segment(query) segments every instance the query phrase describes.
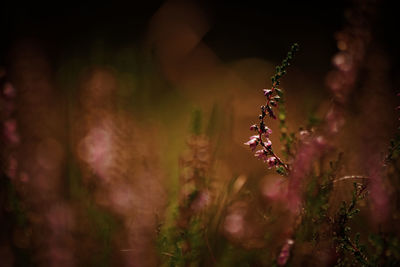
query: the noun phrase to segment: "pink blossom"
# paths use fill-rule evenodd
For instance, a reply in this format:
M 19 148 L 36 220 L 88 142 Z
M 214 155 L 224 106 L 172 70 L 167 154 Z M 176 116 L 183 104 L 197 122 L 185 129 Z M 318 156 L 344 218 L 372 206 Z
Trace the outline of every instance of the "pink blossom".
M 300 138 L 303 142 L 307 137 L 311 136 L 310 135 L 310 132 L 306 130 L 303 130 L 299 132 Z
M 199 192 L 196 198 L 191 205 L 191 209 L 195 212 L 198 212 L 202 210 L 208 206 L 210 204 L 211 200 L 210 192 L 207 190 L 203 190 Z
M 268 165 L 268 168 L 272 168 L 272 167 L 276 166 L 276 165 L 278 162 L 276 158 L 277 157 L 272 157 L 274 156 L 270 157 L 266 160 L 266 161 Z
M 8 120 L 4 122 L 4 127 L 7 132 L 15 132 L 17 127 L 17 124 L 15 119 L 8 119 Z
M 102 177 L 106 182 L 108 179 L 108 172 L 112 163 L 112 133 L 109 128 L 105 127 L 93 127 L 90 131 L 80 142 L 78 148 L 78 152 L 80 157 L 92 168 L 94 172 Z
M 272 133 L 272 131 L 269 127 L 265 126 L 265 129 L 264 134 L 266 138 L 270 138 L 269 137 Z
M 235 213 L 229 214 L 225 219 L 224 227 L 226 232 L 232 235 L 236 235 L 240 236 L 243 234 L 244 228 L 244 219 L 243 214 L 237 212 Z
M 11 144 L 18 144 L 20 140 L 17 130 L 17 124 L 15 119 L 8 119 L 8 120 L 4 122 L 4 134 L 5 136 Z
M 228 209 L 226 217 L 224 219 L 223 228 L 226 235 L 230 238 L 237 240 L 241 239 L 245 236 L 248 229 L 246 226 L 246 221 L 245 219 L 247 215 L 249 207 L 247 203 L 243 201 L 238 201 L 231 205 Z
M 267 155 L 265 151 L 263 150 L 259 150 L 257 151 L 256 151 L 254 155 L 255 155 L 255 157 L 264 161 L 265 163 L 267 160 Z
M 264 146 L 268 149 L 270 149 L 272 145 L 272 143 L 268 138 L 265 143 L 264 141 Z
M 6 97 L 10 98 L 14 98 L 16 96 L 16 92 L 15 89 L 11 83 L 6 83 L 3 88 L 3 93 Z
M 347 71 L 351 70 L 353 64 L 351 55 L 349 53 L 341 52 L 337 54 L 336 54 L 333 59 L 333 63 L 339 70 L 343 71 Z
M 271 95 L 272 94 L 272 90 L 268 89 L 263 89 L 264 95 L 267 96 Z
M 290 256 L 290 250 L 294 243 L 295 242 L 291 239 L 288 239 L 284 245 L 283 246 L 281 250 L 277 260 L 277 264 L 280 266 L 284 266 L 287 262 Z
M 251 136 L 249 141 L 243 144 L 248 145 L 249 145 L 253 152 L 255 150 L 258 144 L 259 140 L 259 136 L 255 135 L 253 136 Z
M 250 125 L 250 130 L 257 130 L 258 128 L 259 127 L 255 124 L 251 126 Z
M 287 189 L 287 180 L 283 180 L 280 176 L 273 176 L 267 178 L 262 181 L 261 186 L 261 192 L 263 196 L 269 200 L 278 201 L 285 201 L 286 203 Z

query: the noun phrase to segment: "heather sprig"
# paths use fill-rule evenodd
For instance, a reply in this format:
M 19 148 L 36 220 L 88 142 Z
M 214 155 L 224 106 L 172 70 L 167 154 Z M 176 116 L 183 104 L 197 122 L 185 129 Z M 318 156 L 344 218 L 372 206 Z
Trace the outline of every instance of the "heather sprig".
M 286 119 L 285 110 L 283 106 L 283 91 L 278 87 L 280 84 L 280 79 L 286 74 L 286 70 L 298 49 L 298 44 L 296 43 L 291 46 L 291 48 L 281 65 L 276 66 L 276 72 L 271 78 L 272 86 L 268 89 L 263 89 L 264 96 L 266 97 L 266 104 L 261 106 L 261 113 L 259 116 L 259 122 L 251 126 L 250 130 L 255 131 L 257 134 L 250 137 L 249 141 L 244 144 L 248 145 L 255 152 L 255 156 L 267 163 L 268 168 L 275 167 L 278 173 L 284 175 L 289 172 L 289 166 L 280 159 L 274 152 L 272 148 L 272 143 L 269 138 L 273 131 L 267 126 L 265 121 L 267 116 L 268 117 L 276 120 L 276 109 L 279 108 L 279 112 L 280 128 L 282 133 L 286 128 Z M 286 144 L 290 144 L 290 136 L 285 134 L 284 140 Z M 256 150 L 258 146 L 262 146 L 260 150 Z
M 354 188 L 353 195 L 352 199 L 350 203 L 343 201 L 341 206 L 335 216 L 332 222 L 333 231 L 334 239 L 336 243 L 336 250 L 339 254 L 339 258 L 336 266 L 348 266 L 348 264 L 358 264 L 362 266 L 370 266 L 368 258 L 366 254 L 366 247 L 360 243 L 360 233 L 356 233 L 352 239 L 351 234 L 351 227 L 348 225 L 350 220 L 357 214 L 361 211 L 357 207 L 358 202 L 364 198 L 366 194 L 366 186 L 354 183 Z

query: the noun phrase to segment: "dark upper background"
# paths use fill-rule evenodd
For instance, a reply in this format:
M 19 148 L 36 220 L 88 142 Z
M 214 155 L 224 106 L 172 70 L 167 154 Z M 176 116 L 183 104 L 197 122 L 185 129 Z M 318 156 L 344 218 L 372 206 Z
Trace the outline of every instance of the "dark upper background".
M 259 57 L 278 62 L 292 42 L 296 41 L 301 44 L 302 52 L 296 64 L 300 68 L 323 75 L 330 67 L 330 58 L 336 51 L 334 32 L 342 28 L 344 21 L 344 10 L 351 5 L 350 1 L 198 1 L 209 17 L 212 26 L 203 40 L 224 62 L 244 57 Z M 35 1 L 28 3 L 3 2 L 0 13 L 1 36 L 0 49 L 0 62 L 7 64 L 7 56 L 13 43 L 20 38 L 33 37 L 43 41 L 51 58 L 55 60 L 71 46 L 78 44 L 83 46 L 100 36 L 115 47 L 129 43 L 139 43 L 146 33 L 149 20 L 164 1 L 152 0 L 154 1 L 133 1 L 129 3 L 100 3 L 83 3 L 61 2 L 39 3 Z M 398 61 L 400 44 L 397 39 L 398 25 L 393 1 L 381 1 L 377 11 L 378 16 L 375 24 L 375 38 L 380 41 L 392 60 L 392 69 L 396 74 L 399 67 Z

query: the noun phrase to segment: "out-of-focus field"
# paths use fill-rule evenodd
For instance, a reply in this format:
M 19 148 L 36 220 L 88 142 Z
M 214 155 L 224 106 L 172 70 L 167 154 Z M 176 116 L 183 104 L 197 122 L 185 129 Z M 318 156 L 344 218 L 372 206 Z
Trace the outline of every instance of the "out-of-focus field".
M 233 3 L 200 3 L 189 1 L 168 1 L 144 6 L 142 11 L 139 5 L 112 7 L 86 5 L 74 8 L 65 4 L 65 14 L 61 8 L 49 7 L 50 14 L 47 18 L 43 7 L 8 7 L 2 22 L 6 27 L 7 41 L 1 45 L 0 75 L 2 90 L 0 107 L 3 136 L 2 141 L 0 200 L 1 207 L 0 266 L 160 266 L 160 249 L 156 243 L 162 227 L 174 225 L 185 185 L 186 176 L 196 175 L 191 168 L 203 170 L 204 183 L 209 190 L 203 199 L 226 204 L 213 211 L 220 222 L 210 221 L 215 233 L 212 246 L 221 266 L 230 266 L 229 257 L 241 258 L 240 250 L 264 249 L 265 227 L 269 227 L 270 254 L 276 254 L 280 236 L 286 236 L 279 223 L 263 222 L 261 214 L 278 195 L 278 175 L 256 159 L 244 144 L 250 135 L 249 126 L 257 121 L 260 105 L 265 104 L 262 89 L 270 87 L 270 78 L 291 44 L 298 41 L 301 48 L 281 84 L 286 100 L 288 131 L 297 132 L 308 124 L 323 119 L 331 103 L 329 89 L 332 58 L 337 49 L 334 33 L 341 29 L 347 3 L 340 2 L 324 16 L 323 6 L 274 4 L 270 7 L 246 6 Z M 376 35 L 368 51 L 361 74 L 362 80 L 351 94 L 347 103 L 344 126 L 334 142 L 337 147 L 335 153 L 344 152 L 346 156 L 345 172 L 361 174 L 366 166 L 363 155 L 375 151 L 384 151 L 397 126 L 395 87 L 399 85 L 398 52 L 394 53 L 390 37 L 384 32 Z M 271 140 L 280 156 L 280 135 L 277 121 L 269 120 L 268 125 L 272 130 Z M 377 29 L 390 22 L 390 18 L 384 16 L 389 8 L 386 3 L 378 12 Z M 351 195 L 351 186 L 342 185 L 332 194 L 340 200 Z M 234 212 L 246 212 L 246 222 L 240 221 Z M 278 215 L 280 204 L 271 207 Z

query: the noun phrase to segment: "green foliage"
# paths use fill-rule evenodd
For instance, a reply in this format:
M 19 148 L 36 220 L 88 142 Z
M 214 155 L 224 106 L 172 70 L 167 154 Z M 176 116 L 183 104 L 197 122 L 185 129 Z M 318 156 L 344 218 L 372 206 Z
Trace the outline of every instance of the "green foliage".
M 111 266 L 112 240 L 111 240 L 118 226 L 117 220 L 107 211 L 97 206 L 91 198 L 90 195 L 89 189 L 83 185 L 81 174 L 75 162 L 69 161 L 68 193 L 70 200 L 74 201 L 83 205 L 85 217 L 87 218 L 91 227 L 87 236 L 99 245 L 99 255 L 94 255 L 89 260 L 91 265 L 96 266 Z
M 287 113 L 286 115 L 285 100 L 284 93 L 282 89 L 276 88 L 277 95 L 274 99 L 279 105 L 278 111 L 279 127 L 281 135 L 280 140 L 282 144 L 282 153 L 287 161 L 293 154 L 292 148 L 295 141 L 295 133 L 289 132 L 287 122 L 286 124 Z M 299 49 L 299 45 L 296 43 L 292 45 L 290 50 L 284 59 L 283 58 L 281 65 L 276 66 L 276 73 L 271 78 L 272 84 L 273 82 L 273 87 L 280 85 L 280 79 L 286 74 L 286 70 L 289 65 L 295 54 Z M 280 169 L 277 169 L 277 172 L 282 175 L 288 175 Z
M 174 225 L 170 227 L 162 229 L 159 234 L 157 240 L 157 246 L 164 266 L 186 266 L 190 263 L 193 266 L 200 266 L 200 264 L 205 257 L 204 253 L 207 253 L 207 251 L 204 239 L 206 233 L 199 218 L 194 218 L 190 220 L 188 227 L 183 229 Z
M 294 43 L 291 47 L 289 52 L 288 52 L 286 56 L 282 61 L 282 63 L 275 68 L 276 72 L 275 73 L 271 78 L 271 80 L 274 85 L 274 86 L 278 86 L 280 83 L 280 79 L 286 74 L 286 70 L 289 65 L 295 54 L 299 49 L 299 45 L 296 43 Z
M 327 170 L 322 172 L 321 175 L 311 174 L 311 179 L 305 191 L 304 198 L 303 211 L 301 215 L 301 221 L 299 226 L 295 230 L 295 241 L 298 245 L 294 247 L 293 257 L 302 258 L 309 258 L 311 262 L 315 254 L 301 252 L 302 247 L 306 244 L 310 244 L 314 249 L 318 249 L 321 242 L 325 242 L 327 239 L 331 240 L 330 232 L 328 231 L 330 223 L 329 206 L 330 197 L 333 189 L 333 182 L 343 166 L 343 160 L 342 153 L 340 153 L 335 161 L 331 161 Z
M 388 149 L 388 152 L 386 157 L 386 161 L 388 162 L 393 161 L 398 159 L 400 154 L 400 134 L 396 134 L 395 138 L 391 140 L 390 141 L 390 145 Z
M 366 187 L 358 184 L 354 182 L 354 188 L 351 202 L 349 203 L 343 201 L 332 223 L 334 240 L 336 244 L 336 251 L 340 254 L 337 262 L 337 266 L 346 266 L 351 265 L 366 266 L 370 266 L 368 258 L 366 254 L 366 246 L 360 243 L 360 233 L 357 233 L 352 237 L 351 227 L 349 225 L 349 221 L 361 211 L 356 207 L 358 202 L 365 197 L 365 191 Z
M 212 109 L 207 127 L 206 132 L 206 134 L 209 138 L 214 137 L 217 132 L 218 128 L 219 117 L 218 110 L 218 105 L 214 104 Z
M 91 234 L 96 241 L 100 244 L 101 251 L 100 255 L 92 258 L 92 264 L 96 266 L 111 266 L 111 258 L 112 246 L 111 239 L 115 231 L 117 224 L 115 218 L 111 216 L 108 212 L 104 211 L 95 205 L 91 203 L 87 203 L 86 212 L 87 210 L 88 217 L 93 228 L 92 229 L 93 232 Z
M 312 128 L 320 126 L 322 124 L 323 120 L 315 115 L 316 114 L 310 114 L 308 117 L 307 129 L 312 129 Z
M 195 109 L 192 114 L 192 119 L 191 130 L 192 134 L 196 135 L 200 135 L 202 130 L 202 115 L 201 110 L 197 109 Z
M 371 266 L 398 266 L 400 263 L 400 242 L 398 236 L 392 233 L 385 233 L 381 232 L 376 234 L 374 233 L 370 234 L 368 240 L 372 247 L 373 252 L 370 258 Z

